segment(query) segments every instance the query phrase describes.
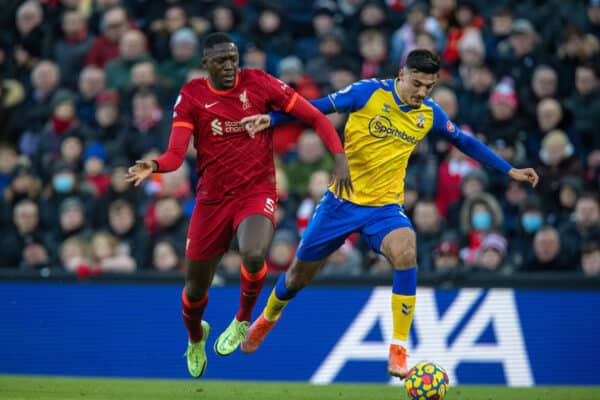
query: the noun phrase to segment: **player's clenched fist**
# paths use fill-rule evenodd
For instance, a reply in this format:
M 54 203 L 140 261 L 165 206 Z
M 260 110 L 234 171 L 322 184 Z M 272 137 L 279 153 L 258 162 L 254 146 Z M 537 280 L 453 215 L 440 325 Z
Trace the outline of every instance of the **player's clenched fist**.
M 133 166 L 129 167 L 125 179 L 128 182 L 133 182 L 134 186 L 138 186 L 148 177 L 153 173 L 155 169 L 155 165 L 154 161 L 150 160 L 138 160 Z

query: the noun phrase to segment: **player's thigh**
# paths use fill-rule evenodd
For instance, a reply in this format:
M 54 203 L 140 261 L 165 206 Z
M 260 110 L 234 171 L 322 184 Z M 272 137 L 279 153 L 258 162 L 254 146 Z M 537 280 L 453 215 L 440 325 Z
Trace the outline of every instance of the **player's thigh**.
M 212 259 L 213 257 L 222 255 L 229 249 L 234 233 L 234 225 L 233 227 L 234 214 L 231 210 L 231 205 L 227 203 L 222 203 L 218 204 L 196 204 L 189 223 L 186 245 L 186 257 L 192 260 L 198 261 Z
M 323 260 L 340 247 L 352 232 L 360 230 L 364 221 L 360 213 L 361 208 L 348 202 L 336 199 L 331 192 L 327 192 L 315 210 L 306 230 L 303 234 L 302 238 L 296 253 L 296 257 L 300 260 L 308 262 L 314 262 Z
M 370 221 L 366 226 L 363 233 L 371 249 L 376 252 L 385 256 L 397 269 L 402 263 L 400 261 L 410 259 L 412 254 L 416 253 L 416 238 L 413 227 L 411 222 L 399 205 L 387 205 L 374 210 L 370 217 Z
M 384 238 L 381 245 L 381 253 L 385 255 L 387 259 L 391 262 L 395 269 L 406 269 L 410 268 L 416 264 L 416 237 L 415 232 L 410 228 L 403 227 L 390 231 Z
M 239 248 L 243 256 L 245 255 L 249 257 L 264 257 L 268 250 L 274 234 L 274 226 L 272 221 L 263 215 L 257 214 L 253 214 L 245 217 L 240 223 L 237 228 L 237 236 Z
M 274 234 L 275 226 L 275 214 L 277 203 L 275 194 L 265 193 L 258 193 L 238 200 L 235 206 L 234 226 L 236 230 L 240 251 L 250 257 L 264 257 L 268 250 Z

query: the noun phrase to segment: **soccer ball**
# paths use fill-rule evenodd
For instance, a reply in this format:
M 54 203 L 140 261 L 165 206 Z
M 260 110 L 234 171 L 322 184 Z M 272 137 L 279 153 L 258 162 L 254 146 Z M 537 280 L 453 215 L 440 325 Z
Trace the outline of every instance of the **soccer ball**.
M 413 400 L 443 400 L 447 392 L 449 381 L 446 371 L 438 365 L 432 362 L 421 362 L 413 367 L 409 372 L 405 381 L 405 387 L 409 398 Z

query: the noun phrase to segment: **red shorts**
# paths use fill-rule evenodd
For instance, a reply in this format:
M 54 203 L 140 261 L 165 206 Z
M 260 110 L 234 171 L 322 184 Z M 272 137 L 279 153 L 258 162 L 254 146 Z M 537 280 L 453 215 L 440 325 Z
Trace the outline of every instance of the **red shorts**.
M 232 198 L 226 198 L 222 202 L 213 204 L 196 203 L 189 225 L 186 246 L 186 256 L 193 260 L 205 260 L 224 253 L 229 250 L 235 231 L 242 220 L 251 215 L 264 215 L 275 225 L 275 213 L 277 205 L 277 195 L 266 193 L 257 193 L 246 197 Z

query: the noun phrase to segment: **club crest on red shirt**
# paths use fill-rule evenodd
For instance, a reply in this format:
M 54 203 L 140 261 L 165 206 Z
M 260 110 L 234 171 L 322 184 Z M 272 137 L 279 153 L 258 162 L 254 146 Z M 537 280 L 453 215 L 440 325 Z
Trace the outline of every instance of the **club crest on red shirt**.
M 246 110 L 251 107 L 251 104 L 248 98 L 247 91 L 245 90 L 240 94 L 239 98 L 242 103 L 242 109 L 245 110 Z

